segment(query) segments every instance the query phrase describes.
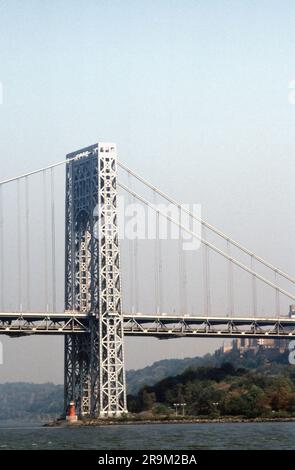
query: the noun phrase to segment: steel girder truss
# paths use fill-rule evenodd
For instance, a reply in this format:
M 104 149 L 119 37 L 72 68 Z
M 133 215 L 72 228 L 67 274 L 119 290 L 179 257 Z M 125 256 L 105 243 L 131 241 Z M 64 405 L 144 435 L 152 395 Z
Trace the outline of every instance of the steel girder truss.
M 64 313 L 60 314 L 52 313 L 17 313 L 0 313 L 0 333 L 12 336 L 21 336 L 39 334 L 49 335 L 56 334 L 67 335 L 65 334 L 84 335 L 90 332 L 89 323 L 89 319 L 84 315 L 76 314 L 68 314 Z
M 128 315 L 124 315 L 124 334 L 132 336 L 153 336 L 162 339 L 181 337 L 246 337 L 285 338 L 292 339 L 295 335 L 295 319 L 283 318 L 278 319 L 272 318 L 267 319 L 259 318 L 242 318 L 214 317 L 210 318 L 202 317 L 184 317 L 170 316 Z
M 66 188 L 66 250 L 65 307 L 66 311 L 85 313 L 89 318 L 89 329 L 84 338 L 77 339 L 71 334 L 65 341 L 65 407 L 74 399 L 79 415 L 103 416 L 103 417 L 119 415 L 126 411 L 126 397 L 124 363 L 123 327 L 121 300 L 120 265 L 118 230 L 117 223 L 116 148 L 114 144 L 99 143 L 68 155 L 71 162 L 67 165 Z
M 239 337 L 280 338 L 295 339 L 295 319 L 283 317 L 279 318 L 263 318 L 193 317 L 150 315 L 133 315 L 123 314 L 123 328 L 124 336 L 151 336 L 160 338 L 193 337 L 229 337 L 234 338 Z M 64 313 L 0 313 L 0 334 L 6 334 L 12 336 L 17 336 L 38 334 L 69 335 L 69 340 L 73 337 L 85 336 L 95 352 L 90 360 L 94 361 L 93 368 L 98 371 L 98 366 L 94 363 L 98 357 L 99 339 L 96 316 L 72 311 L 68 311 Z M 71 343 L 68 348 L 72 348 Z M 92 334 L 93 338 L 89 339 Z

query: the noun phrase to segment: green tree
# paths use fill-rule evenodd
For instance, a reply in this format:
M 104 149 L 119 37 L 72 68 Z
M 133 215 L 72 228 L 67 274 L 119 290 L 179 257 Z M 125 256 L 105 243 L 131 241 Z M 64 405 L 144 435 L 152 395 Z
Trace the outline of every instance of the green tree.
M 144 388 L 140 396 L 141 403 L 143 411 L 144 410 L 151 410 L 156 400 L 154 392 L 147 392 L 149 391 L 145 388 Z

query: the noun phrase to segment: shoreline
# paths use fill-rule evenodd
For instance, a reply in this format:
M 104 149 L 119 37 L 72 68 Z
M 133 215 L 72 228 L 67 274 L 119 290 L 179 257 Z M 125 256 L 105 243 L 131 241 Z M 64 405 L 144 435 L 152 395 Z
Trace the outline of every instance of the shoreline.
M 230 424 L 239 423 L 257 423 L 290 422 L 295 422 L 295 417 L 283 418 L 222 418 L 210 419 L 206 418 L 170 419 L 137 419 L 122 420 L 94 419 L 80 420 L 73 422 L 62 420 L 55 421 L 43 424 L 43 427 L 76 427 L 99 426 L 139 425 L 170 424 L 221 424 L 232 423 Z

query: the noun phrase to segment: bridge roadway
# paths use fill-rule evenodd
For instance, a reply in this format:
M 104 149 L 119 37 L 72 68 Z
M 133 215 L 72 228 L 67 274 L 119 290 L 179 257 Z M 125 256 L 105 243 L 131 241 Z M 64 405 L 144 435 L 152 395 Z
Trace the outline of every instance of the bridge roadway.
M 219 317 L 193 316 L 183 316 L 164 314 L 151 315 L 140 313 L 136 314 L 124 314 L 124 336 L 148 336 L 163 339 L 182 337 L 229 337 L 284 338 L 295 339 L 295 318 L 283 317 L 278 318 L 272 317 L 236 317 L 232 318 L 228 316 Z M 74 312 L 54 313 L 0 312 L 0 334 L 5 334 L 14 337 L 38 334 L 49 335 L 62 335 L 72 333 L 79 334 L 88 333 L 89 319 L 95 315 Z

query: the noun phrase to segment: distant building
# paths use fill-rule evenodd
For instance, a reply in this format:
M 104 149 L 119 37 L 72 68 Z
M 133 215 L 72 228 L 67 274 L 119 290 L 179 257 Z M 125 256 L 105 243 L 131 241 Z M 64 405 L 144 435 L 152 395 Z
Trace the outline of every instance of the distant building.
M 284 353 L 288 348 L 289 341 L 284 339 L 257 338 L 250 338 L 240 337 L 235 339 L 230 342 L 224 342 L 219 352 L 226 354 L 234 350 L 235 350 L 242 354 L 248 351 L 252 351 L 255 355 L 260 349 L 271 349 L 279 351 L 280 353 Z
M 231 352 L 233 348 L 233 342 L 227 342 L 223 344 L 222 348 L 221 348 L 223 353 L 226 353 L 224 354 Z
M 275 339 L 261 338 L 260 338 L 256 340 L 257 344 L 257 346 L 262 346 L 264 348 L 270 349 L 277 348 L 277 344 Z

